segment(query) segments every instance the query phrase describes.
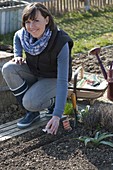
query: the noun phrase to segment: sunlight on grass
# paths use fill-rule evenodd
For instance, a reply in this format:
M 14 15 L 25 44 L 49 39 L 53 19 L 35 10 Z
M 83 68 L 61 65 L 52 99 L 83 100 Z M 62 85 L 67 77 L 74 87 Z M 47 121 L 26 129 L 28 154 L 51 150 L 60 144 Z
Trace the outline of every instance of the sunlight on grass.
M 83 52 L 83 53 L 96 46 L 105 46 L 113 44 L 113 33 L 109 33 L 105 34 L 102 34 L 104 35 L 95 38 L 89 39 L 83 39 L 76 41 L 74 41 L 73 53 L 78 53 Z
M 91 48 L 97 46 L 104 46 L 112 44 L 113 40 L 113 32 L 112 34 L 113 28 L 113 9 L 109 8 L 109 10 L 107 9 L 104 10 L 106 11 L 102 11 L 102 10 L 98 12 L 92 11 L 92 13 L 79 13 L 73 12 L 75 13 L 69 13 L 61 17 L 59 21 L 58 18 L 55 19 L 57 19 L 56 21 L 60 28 L 61 28 L 68 32 L 68 33 L 74 41 L 73 53 L 86 52 Z

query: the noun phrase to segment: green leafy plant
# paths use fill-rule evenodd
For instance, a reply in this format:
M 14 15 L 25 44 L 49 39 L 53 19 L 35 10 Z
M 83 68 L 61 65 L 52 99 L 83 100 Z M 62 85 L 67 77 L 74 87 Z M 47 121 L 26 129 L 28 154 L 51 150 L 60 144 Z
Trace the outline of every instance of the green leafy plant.
M 85 108 L 85 109 L 80 110 L 78 114 L 78 119 L 81 123 L 83 119 L 83 118 L 89 115 L 90 113 L 89 109 L 90 111 L 90 106 L 88 104 Z
M 69 115 L 73 114 L 73 106 L 71 102 L 67 102 L 65 106 L 64 113 L 64 114 Z
M 83 142 L 84 142 L 85 146 L 89 145 L 87 144 L 90 143 L 91 143 L 97 146 L 101 144 L 107 145 L 111 147 L 113 147 L 113 143 L 108 141 L 103 140 L 109 137 L 113 137 L 113 134 L 104 133 L 100 133 L 98 130 L 98 133 L 97 131 L 95 135 L 93 139 L 93 137 L 82 136 L 84 137 L 75 138 L 77 139 Z

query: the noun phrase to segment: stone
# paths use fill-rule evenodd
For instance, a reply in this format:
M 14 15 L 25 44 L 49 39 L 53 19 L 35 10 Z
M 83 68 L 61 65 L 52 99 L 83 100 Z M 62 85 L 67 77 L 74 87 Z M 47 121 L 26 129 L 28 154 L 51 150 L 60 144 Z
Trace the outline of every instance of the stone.
M 2 75 L 1 71 L 4 64 L 13 58 L 14 54 L 13 56 L 13 53 L 9 53 L 4 51 L 0 51 L 0 111 L 6 110 L 6 107 L 7 109 L 10 105 L 18 103 L 17 102 L 15 98 L 12 94 L 7 85 Z

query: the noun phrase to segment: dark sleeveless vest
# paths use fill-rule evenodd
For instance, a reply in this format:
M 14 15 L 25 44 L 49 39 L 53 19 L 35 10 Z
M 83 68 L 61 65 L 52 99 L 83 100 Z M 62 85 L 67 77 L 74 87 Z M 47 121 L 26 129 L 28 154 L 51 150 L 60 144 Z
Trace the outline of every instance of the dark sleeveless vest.
M 55 25 L 54 31 L 53 29 L 52 35 L 47 46 L 43 51 L 43 52 L 38 55 L 33 56 L 30 54 L 26 52 L 26 61 L 31 71 L 34 75 L 38 77 L 53 78 L 57 78 L 57 57 L 59 53 L 65 44 L 68 42 L 69 46 L 69 75 L 68 79 L 69 81 L 71 80 L 72 72 L 72 67 L 71 63 L 72 61 L 71 54 L 71 50 L 73 46 L 73 42 L 71 38 L 69 37 L 67 33 L 66 33 L 62 30 L 58 30 Z

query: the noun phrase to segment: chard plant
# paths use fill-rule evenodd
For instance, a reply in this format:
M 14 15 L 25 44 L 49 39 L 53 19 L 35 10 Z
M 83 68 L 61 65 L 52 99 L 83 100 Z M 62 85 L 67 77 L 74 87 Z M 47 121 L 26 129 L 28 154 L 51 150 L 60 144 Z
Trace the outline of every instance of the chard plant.
M 86 146 L 90 143 L 95 144 L 93 145 L 97 146 L 101 144 L 107 145 L 111 147 L 113 147 L 113 143 L 108 141 L 103 140 L 109 137 L 113 137 L 113 134 L 104 133 L 96 132 L 95 136 L 93 137 L 95 138 L 91 137 L 85 136 L 77 138 L 76 139 L 81 141 L 84 142 L 85 146 Z

